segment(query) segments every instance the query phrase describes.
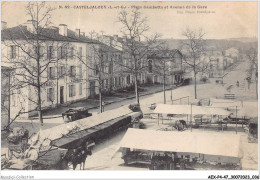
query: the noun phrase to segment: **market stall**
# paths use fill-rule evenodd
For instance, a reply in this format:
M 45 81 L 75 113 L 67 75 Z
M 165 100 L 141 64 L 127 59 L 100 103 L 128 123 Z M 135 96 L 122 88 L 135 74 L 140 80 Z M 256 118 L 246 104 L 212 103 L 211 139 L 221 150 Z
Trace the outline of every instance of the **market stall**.
M 189 157 L 189 162 L 191 162 L 195 159 L 200 160 L 211 162 L 213 161 L 219 163 L 228 163 L 239 164 L 242 157 L 240 136 L 236 136 L 229 134 L 219 134 L 216 138 L 215 134 L 202 132 L 196 132 L 192 133 L 186 132 L 181 133 L 169 131 L 161 131 L 147 130 L 135 129 L 129 128 L 128 130 L 119 144 L 115 152 L 119 151 L 124 152 L 123 157 L 125 160 L 127 157 L 129 162 L 128 153 L 131 159 L 132 152 L 139 152 L 143 151 L 157 153 L 161 152 L 166 154 L 175 154 L 174 156 L 179 159 L 178 164 L 182 158 L 184 160 L 186 159 L 183 157 Z M 146 152 L 145 160 L 147 163 L 149 157 Z M 150 162 L 152 162 L 152 156 L 150 156 Z
M 192 127 L 192 120 L 193 116 L 198 115 L 206 115 L 211 117 L 210 122 L 212 125 L 213 121 L 213 116 L 216 117 L 214 123 L 220 124 L 222 129 L 223 121 L 223 120 L 222 116 L 226 117 L 230 115 L 230 112 L 220 107 L 203 106 L 189 105 L 174 105 L 162 104 L 158 104 L 154 111 L 153 112 L 154 114 L 158 114 L 158 125 L 159 123 L 159 119 L 161 114 L 165 114 L 182 115 L 186 115 L 188 121 L 190 115 L 190 127 Z M 163 124 L 163 119 L 162 122 Z

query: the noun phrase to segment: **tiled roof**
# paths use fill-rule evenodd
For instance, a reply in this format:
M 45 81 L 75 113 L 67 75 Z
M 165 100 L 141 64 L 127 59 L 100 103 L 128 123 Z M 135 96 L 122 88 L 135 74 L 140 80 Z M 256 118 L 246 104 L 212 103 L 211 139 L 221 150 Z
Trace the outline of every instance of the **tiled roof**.
M 60 41 L 77 42 L 94 43 L 98 43 L 97 41 L 88 39 L 88 38 L 81 35 L 80 37 L 77 37 L 74 32 L 68 29 L 68 36 L 64 36 L 60 35 L 57 29 L 53 28 L 42 28 L 41 31 L 40 36 L 40 40 L 45 40 Z M 26 26 L 24 26 L 20 25 L 15 27 L 2 30 L 2 40 L 20 40 L 25 39 L 32 40 L 37 38 L 36 35 L 27 30 Z
M 121 51 L 113 47 L 107 45 L 103 43 L 100 43 L 102 50 L 106 52 L 121 52 Z
M 98 43 L 96 44 L 100 43 L 99 41 L 90 39 L 87 37 L 81 35 L 79 36 L 80 37 L 76 36 L 75 32 L 69 29 L 67 29 L 67 37 L 68 37 L 76 41 L 86 43 Z
M 37 38 L 36 35 L 27 30 L 26 26 L 20 26 L 22 25 L 6 29 L 1 31 L 2 36 L 2 40 L 32 40 Z M 46 40 L 65 41 L 76 41 L 65 36 L 60 35 L 56 29 L 42 28 L 41 31 L 40 36 L 40 40 Z
M 177 49 L 173 49 L 171 50 L 154 50 L 149 52 L 148 58 L 152 58 L 150 59 L 157 58 L 168 58 L 172 57 L 177 53 L 179 53 L 181 55 L 183 54 Z
M 100 44 L 102 47 L 103 51 L 108 51 L 119 52 L 119 50 L 100 42 L 96 40 L 88 39 L 90 38 L 80 35 L 81 36 L 76 36 L 75 32 L 69 29 L 67 29 L 67 36 L 63 36 L 59 34 L 58 29 L 52 28 L 43 28 L 41 33 L 40 34 L 40 40 L 62 41 L 71 42 L 90 43 L 96 44 Z M 15 27 L 6 29 L 1 31 L 2 41 L 5 40 L 32 40 L 37 38 L 36 35 L 27 30 L 27 26 L 25 26 L 20 25 Z

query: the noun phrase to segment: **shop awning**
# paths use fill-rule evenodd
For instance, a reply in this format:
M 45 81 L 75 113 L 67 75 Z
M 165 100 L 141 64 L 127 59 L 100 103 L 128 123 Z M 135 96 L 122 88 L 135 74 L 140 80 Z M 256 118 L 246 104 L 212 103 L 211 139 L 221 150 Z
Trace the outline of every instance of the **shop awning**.
M 247 117 L 258 117 L 258 102 L 245 102 L 244 101 L 243 106 L 238 112 L 237 116 L 240 117 L 246 116 Z
M 218 134 L 217 137 L 215 133 L 197 132 L 192 132 L 194 133 L 186 132 L 162 131 L 146 130 L 129 128 L 128 130 L 119 144 L 117 151 L 123 148 L 128 148 L 133 149 L 153 151 L 168 152 L 172 152 L 193 153 L 210 155 L 217 156 L 237 158 L 242 158 L 242 155 L 240 145 L 240 135 L 228 134 Z
M 203 106 L 187 105 L 174 105 L 162 104 L 158 104 L 153 113 L 164 114 L 182 114 L 182 115 L 186 114 L 191 115 L 189 114 L 196 115 L 220 115 L 227 116 L 231 114 L 231 113 L 223 108 L 207 106 Z
M 70 134 L 88 129 L 102 124 L 113 120 L 118 118 L 128 116 L 133 116 L 137 113 L 133 113 L 126 105 L 115 110 L 111 110 L 103 112 L 103 113 L 92 116 L 75 121 L 64 124 L 59 125 L 51 128 L 39 131 L 39 139 L 43 140 L 44 139 L 49 139 L 53 141 L 54 140 L 61 138 L 65 136 L 69 133 Z
M 237 101 L 225 99 L 220 99 L 210 98 L 210 106 L 215 107 L 219 107 L 233 109 L 240 109 L 243 105 L 242 101 Z

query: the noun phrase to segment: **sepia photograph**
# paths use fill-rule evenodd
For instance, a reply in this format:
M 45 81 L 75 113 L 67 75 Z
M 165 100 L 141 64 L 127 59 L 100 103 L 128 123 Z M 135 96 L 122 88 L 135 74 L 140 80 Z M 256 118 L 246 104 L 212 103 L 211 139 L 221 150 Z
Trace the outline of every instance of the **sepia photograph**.
M 163 170 L 177 173 L 180 169 L 186 172 L 231 170 L 237 175 L 246 170 L 254 170 L 255 175 L 244 175 L 240 178 L 226 175 L 220 178 L 231 179 L 258 179 L 258 10 L 258 1 L 221 1 L 217 2 L 187 1 L 174 2 L 168 1 L 140 1 L 136 2 L 116 1 L 45 1 L 1 1 L 1 172 L 7 173 L 12 170 L 32 171 L 37 170 L 56 170 L 84 172 L 94 170 L 150 171 Z M 211 172 L 203 178 L 216 179 Z M 32 179 L 36 178 L 23 176 L 19 178 Z M 0 176 L 4 179 L 9 176 Z

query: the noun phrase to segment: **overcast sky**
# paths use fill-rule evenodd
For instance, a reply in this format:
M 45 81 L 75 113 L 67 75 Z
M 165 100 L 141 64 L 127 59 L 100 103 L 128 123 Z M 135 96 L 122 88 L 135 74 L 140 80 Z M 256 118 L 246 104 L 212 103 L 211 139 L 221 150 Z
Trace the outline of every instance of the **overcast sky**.
M 180 33 L 188 26 L 191 28 L 197 28 L 201 27 L 206 33 L 206 38 L 211 39 L 219 39 L 245 37 L 257 37 L 258 28 L 257 11 L 257 2 L 48 2 L 48 5 L 55 7 L 57 9 L 53 12 L 52 21 L 55 26 L 61 24 L 67 24 L 70 29 L 75 30 L 77 27 L 88 34 L 92 30 L 99 32 L 103 30 L 107 34 L 111 35 L 116 34 L 120 34 L 120 24 L 115 22 L 119 11 L 121 10 L 114 8 L 109 10 L 108 6 L 114 7 L 124 5 L 127 10 L 131 10 L 133 5 L 142 6 L 141 12 L 148 17 L 151 33 L 159 32 L 165 38 L 174 38 L 178 39 L 183 37 Z M 28 2 L 2 2 L 2 21 L 6 21 L 9 28 L 25 22 L 28 18 L 25 13 L 25 6 Z M 80 9 L 75 6 L 85 6 L 97 5 L 106 5 L 106 9 Z M 157 6 L 168 7 L 168 9 L 144 9 L 144 6 L 153 6 L 151 5 Z M 170 8 L 170 6 L 184 6 L 184 9 L 178 9 Z M 198 9 L 198 6 L 207 6 L 206 9 Z M 193 6 L 197 9 L 188 9 L 187 6 Z M 211 13 L 199 13 L 196 11 L 206 11 Z M 65 8 L 65 5 L 69 6 L 69 10 Z

